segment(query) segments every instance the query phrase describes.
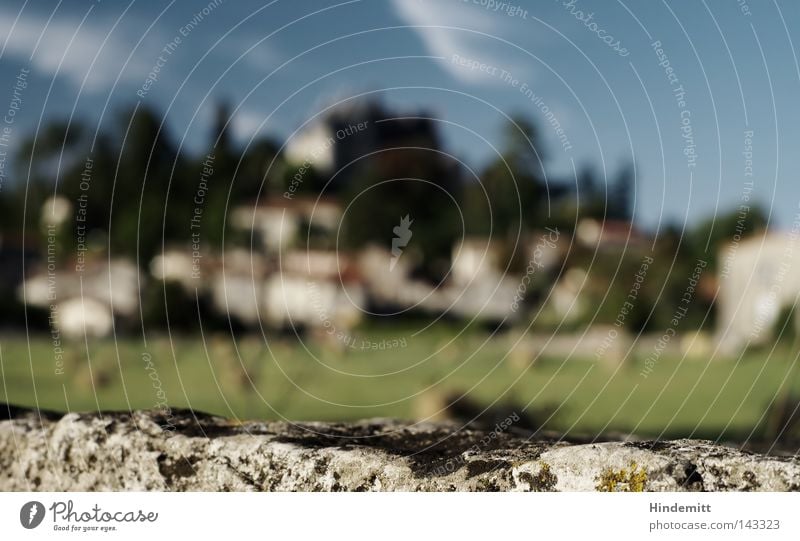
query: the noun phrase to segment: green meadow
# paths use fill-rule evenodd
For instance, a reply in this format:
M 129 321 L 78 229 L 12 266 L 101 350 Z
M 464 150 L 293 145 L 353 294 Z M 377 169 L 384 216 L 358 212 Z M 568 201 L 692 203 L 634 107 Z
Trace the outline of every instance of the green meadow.
M 617 368 L 581 359 L 532 358 L 512 347 L 516 338 L 510 334 L 495 336 L 475 329 L 464 332 L 443 325 L 415 335 L 411 331 L 399 342 L 397 333 L 373 328 L 355 333 L 350 341 L 299 339 L 295 335 L 271 336 L 246 335 L 233 340 L 230 335 L 182 336 L 150 336 L 147 341 L 129 339 L 65 342 L 58 360 L 49 335 L 32 336 L 30 340 L 18 335 L 0 337 L 0 401 L 61 411 L 122 410 L 156 407 L 161 400 L 176 408 L 188 408 L 241 419 L 346 420 L 380 417 L 417 419 L 439 414 L 452 397 L 461 396 L 474 407 L 533 415 L 550 430 L 579 435 L 621 431 L 645 436 L 723 438 L 739 441 L 760 436 L 768 429 L 770 404 L 776 399 L 800 392 L 800 371 L 795 366 L 795 355 L 786 348 L 745 354 L 741 359 L 698 361 L 664 357 L 648 377 L 642 377 L 642 360 L 633 359 Z

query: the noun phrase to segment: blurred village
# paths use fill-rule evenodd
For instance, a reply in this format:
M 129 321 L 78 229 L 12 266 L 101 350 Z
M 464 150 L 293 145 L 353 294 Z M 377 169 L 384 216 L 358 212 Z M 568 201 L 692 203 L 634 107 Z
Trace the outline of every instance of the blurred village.
M 636 165 L 627 163 L 605 175 L 587 164 L 573 180 L 547 176 L 547 152 L 534 125 L 520 116 L 508 124 L 502 155 L 477 174 L 442 148 L 436 122 L 423 111 L 399 112 L 371 100 L 337 107 L 302 126 L 284 146 L 266 137 L 239 149 L 227 134 L 233 112 L 221 105 L 206 156 L 187 157 L 161 128 L 157 113 L 143 109 L 119 121 L 130 128 L 99 135 L 80 125 L 51 124 L 35 145 L 31 139 L 17 155 L 17 182 L 2 203 L 2 325 L 9 330 L 25 325 L 64 340 L 137 334 L 144 328 L 183 333 L 197 332 L 199 328 L 303 335 L 338 350 L 356 346 L 353 331 L 367 320 L 393 322 L 406 317 L 460 322 L 494 331 L 512 328 L 524 331 L 528 338 L 516 346 L 521 355 L 583 358 L 616 365 L 632 355 L 675 354 L 690 358 L 733 357 L 743 350 L 797 335 L 792 313 L 800 288 L 800 274 L 794 269 L 798 226 L 782 231 L 769 228 L 765 214 L 752 202 L 687 229 L 676 224 L 648 232 L 636 226 Z M 391 348 L 385 341 L 367 347 Z

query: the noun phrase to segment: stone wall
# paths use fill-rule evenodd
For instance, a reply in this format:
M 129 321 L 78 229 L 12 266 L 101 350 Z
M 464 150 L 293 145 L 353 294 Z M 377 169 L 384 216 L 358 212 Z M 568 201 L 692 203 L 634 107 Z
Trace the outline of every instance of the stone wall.
M 370 491 L 374 490 L 431 491 L 515 490 L 522 491 L 582 491 L 605 490 L 634 491 L 696 490 L 717 491 L 751 490 L 782 491 L 800 489 L 800 459 L 750 454 L 708 442 L 689 440 L 651 442 L 623 441 L 597 443 L 567 443 L 554 438 L 532 437 L 511 427 L 492 430 L 462 429 L 452 424 L 410 424 L 387 420 L 352 423 L 300 423 L 249 422 L 245 424 L 180 410 L 169 420 L 154 412 L 55 415 L 0 405 L 0 490 L 79 491 L 112 490 L 236 490 Z

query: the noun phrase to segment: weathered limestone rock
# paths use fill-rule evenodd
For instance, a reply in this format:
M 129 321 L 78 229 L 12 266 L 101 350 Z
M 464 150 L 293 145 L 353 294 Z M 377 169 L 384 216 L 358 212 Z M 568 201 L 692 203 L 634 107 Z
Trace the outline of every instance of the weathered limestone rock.
M 749 490 L 782 491 L 800 489 L 800 459 L 750 454 L 708 442 L 688 440 L 649 442 L 568 443 L 552 438 L 531 439 L 529 434 L 510 428 L 506 431 L 461 429 L 452 424 L 412 424 L 381 420 L 345 424 L 252 422 L 243 424 L 187 411 L 173 412 L 173 432 L 161 429 L 167 422 L 159 412 L 149 412 L 60 415 L 0 406 L 0 490 L 83 491 L 108 490 L 267 490 L 350 491 L 383 490 L 428 491 L 517 490 L 521 491 L 664 490 Z

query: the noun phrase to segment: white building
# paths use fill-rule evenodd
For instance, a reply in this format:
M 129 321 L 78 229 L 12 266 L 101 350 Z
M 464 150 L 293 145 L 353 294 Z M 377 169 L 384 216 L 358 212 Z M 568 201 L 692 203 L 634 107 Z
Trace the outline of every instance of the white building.
M 333 134 L 331 129 L 325 122 L 318 122 L 310 125 L 295 135 L 288 141 L 285 154 L 288 161 L 294 165 L 301 166 L 308 164 L 321 171 L 329 172 L 334 168 L 335 159 L 333 145 Z
M 800 293 L 800 239 L 796 230 L 790 234 L 768 233 L 729 243 L 720 250 L 718 275 L 719 293 L 717 304 L 717 332 L 722 353 L 734 353 L 744 346 L 768 343 L 773 337 L 773 330 L 783 310 L 796 304 Z
M 82 273 L 75 272 L 73 268 L 46 269 L 25 279 L 18 294 L 28 305 L 49 309 L 54 306 L 52 322 L 65 336 L 82 337 L 85 331 L 88 336 L 103 336 L 111 333 L 114 316 L 133 317 L 137 315 L 139 304 L 139 279 L 138 270 L 132 262 L 122 259 L 117 259 L 110 262 L 95 262 L 86 265 Z
M 297 245 L 303 245 L 306 239 L 299 237 L 306 227 L 310 226 L 335 235 L 342 217 L 342 209 L 337 201 L 324 198 L 310 198 L 297 196 L 290 199 L 285 197 L 274 197 L 249 205 L 242 205 L 232 209 L 231 224 L 238 229 L 253 232 L 261 246 L 267 253 L 276 254 L 290 249 Z

